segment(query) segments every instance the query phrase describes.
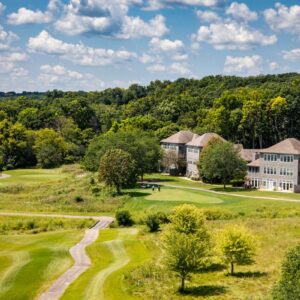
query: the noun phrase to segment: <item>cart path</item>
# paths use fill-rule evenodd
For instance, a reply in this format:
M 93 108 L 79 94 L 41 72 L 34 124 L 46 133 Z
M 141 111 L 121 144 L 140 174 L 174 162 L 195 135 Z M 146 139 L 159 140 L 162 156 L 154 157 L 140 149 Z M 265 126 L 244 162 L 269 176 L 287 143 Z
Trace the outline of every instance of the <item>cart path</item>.
M 74 265 L 58 278 L 49 289 L 42 294 L 39 298 L 41 300 L 58 300 L 63 294 L 69 285 L 72 283 L 83 273 L 92 265 L 90 259 L 86 253 L 85 248 L 89 245 L 96 241 L 98 237 L 100 229 L 106 228 L 115 220 L 110 217 L 98 217 L 98 222 L 90 229 L 86 230 L 84 238 L 77 244 L 70 249 L 70 253 L 75 262 Z
M 0 173 L 0 180 L 3 179 L 11 177 L 11 175 L 6 174 L 2 173 L 1 175 Z
M 235 194 L 228 192 L 221 192 L 207 189 L 203 188 L 195 187 L 191 187 L 176 185 L 166 184 L 162 182 L 156 182 L 154 183 L 159 184 L 162 186 L 174 188 L 179 189 L 187 189 L 191 190 L 202 191 L 215 194 L 224 195 L 235 197 L 247 198 L 265 200 L 280 201 L 293 202 L 300 203 L 300 198 L 299 200 L 295 199 L 283 198 L 267 197 L 263 196 L 255 196 L 239 194 Z M 142 182 L 147 184 L 149 182 Z

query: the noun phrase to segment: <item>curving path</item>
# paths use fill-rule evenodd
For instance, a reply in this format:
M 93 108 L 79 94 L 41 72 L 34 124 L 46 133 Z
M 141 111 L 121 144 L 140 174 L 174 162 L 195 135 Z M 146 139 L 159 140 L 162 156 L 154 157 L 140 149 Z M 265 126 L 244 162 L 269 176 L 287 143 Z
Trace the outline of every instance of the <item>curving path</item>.
M 84 238 L 80 242 L 70 249 L 71 256 L 72 256 L 75 262 L 73 266 L 57 279 L 50 288 L 41 295 L 39 299 L 42 300 L 56 300 L 60 298 L 63 294 L 67 287 L 73 282 L 84 272 L 90 267 L 91 263 L 90 259 L 87 255 L 85 249 L 88 245 L 92 244 L 98 237 L 100 228 L 101 229 L 107 228 L 114 220 L 113 218 L 109 217 L 98 217 L 99 221 L 90 229 L 86 230 Z

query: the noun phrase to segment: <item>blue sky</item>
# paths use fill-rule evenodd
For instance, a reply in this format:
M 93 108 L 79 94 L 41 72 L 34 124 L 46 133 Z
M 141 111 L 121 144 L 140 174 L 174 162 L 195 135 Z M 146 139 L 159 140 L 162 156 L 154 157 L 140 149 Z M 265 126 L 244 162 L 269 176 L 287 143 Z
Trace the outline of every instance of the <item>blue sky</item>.
M 262 0 L 246 1 L 212 0 L 27 0 L 0 0 L 0 91 L 16 91 L 31 90 L 43 91 L 56 88 L 66 90 L 99 90 L 115 86 L 126 87 L 132 83 L 147 84 L 152 80 L 161 79 L 175 80 L 180 77 L 199 78 L 208 75 L 224 74 L 245 76 L 271 73 L 296 72 L 300 71 L 300 1 L 280 1 Z

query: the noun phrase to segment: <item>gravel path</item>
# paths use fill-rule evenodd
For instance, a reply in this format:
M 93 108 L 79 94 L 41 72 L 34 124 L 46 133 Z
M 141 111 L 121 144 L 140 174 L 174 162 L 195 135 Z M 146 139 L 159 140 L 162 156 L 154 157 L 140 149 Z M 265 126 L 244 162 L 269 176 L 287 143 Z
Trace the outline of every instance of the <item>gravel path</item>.
M 11 177 L 12 176 L 7 174 L 1 173 L 0 176 L 0 180 L 3 179 Z
M 90 229 L 86 230 L 84 238 L 80 242 L 70 249 L 71 256 L 72 256 L 75 262 L 73 266 L 57 279 L 51 287 L 39 297 L 40 300 L 57 300 L 61 297 L 68 286 L 72 283 L 84 272 L 90 267 L 91 263 L 90 259 L 86 253 L 85 250 L 86 247 L 91 244 L 97 239 L 99 234 L 99 230 L 106 228 L 112 223 L 114 219 L 110 217 L 101 217 L 94 227 Z

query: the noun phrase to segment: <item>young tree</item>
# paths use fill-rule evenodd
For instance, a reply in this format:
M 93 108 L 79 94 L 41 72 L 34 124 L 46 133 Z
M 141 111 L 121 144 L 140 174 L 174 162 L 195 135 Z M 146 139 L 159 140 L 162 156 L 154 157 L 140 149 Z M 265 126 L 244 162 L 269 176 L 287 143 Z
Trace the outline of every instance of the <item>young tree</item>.
M 273 299 L 282 300 L 299 299 L 300 291 L 300 243 L 295 248 L 291 249 L 286 255 L 285 259 L 282 265 L 282 273 L 281 278 L 277 285 L 273 288 Z
M 221 253 L 223 257 L 225 263 L 230 263 L 230 270 L 231 275 L 234 275 L 234 264 L 241 265 L 248 265 L 254 262 L 253 258 L 255 254 L 256 246 L 255 237 L 244 228 L 239 226 L 233 226 L 227 228 L 223 230 L 218 238 L 218 246 Z
M 185 281 L 189 274 L 198 271 L 206 265 L 211 247 L 210 242 L 210 237 L 206 228 L 204 218 L 201 212 L 194 206 L 185 204 L 174 209 L 174 212 L 170 218 L 171 223 L 169 225 L 163 236 L 163 246 L 166 252 L 165 262 L 167 266 L 170 270 L 179 274 L 181 281 L 180 291 L 183 292 L 185 288 Z
M 63 138 L 56 132 L 52 129 L 45 129 L 39 130 L 36 134 L 36 139 L 33 147 L 37 158 L 38 163 L 41 167 L 46 168 L 50 168 L 54 167 L 59 166 L 64 162 L 64 155 L 66 148 L 66 144 Z
M 108 186 L 114 186 L 120 195 L 121 188 L 126 187 L 130 185 L 135 183 L 137 178 L 137 169 L 135 161 L 129 153 L 124 151 L 120 149 L 113 149 L 107 151 L 100 161 L 99 172 L 99 180 L 105 182 Z
M 202 154 L 199 161 L 198 166 L 200 176 L 205 179 L 210 181 L 221 180 L 224 186 L 224 190 L 226 187 L 226 183 L 235 178 L 235 177 L 244 178 L 246 175 L 246 163 L 241 157 L 239 153 L 237 148 L 232 144 L 228 142 L 218 141 L 213 141 L 207 145 Z

